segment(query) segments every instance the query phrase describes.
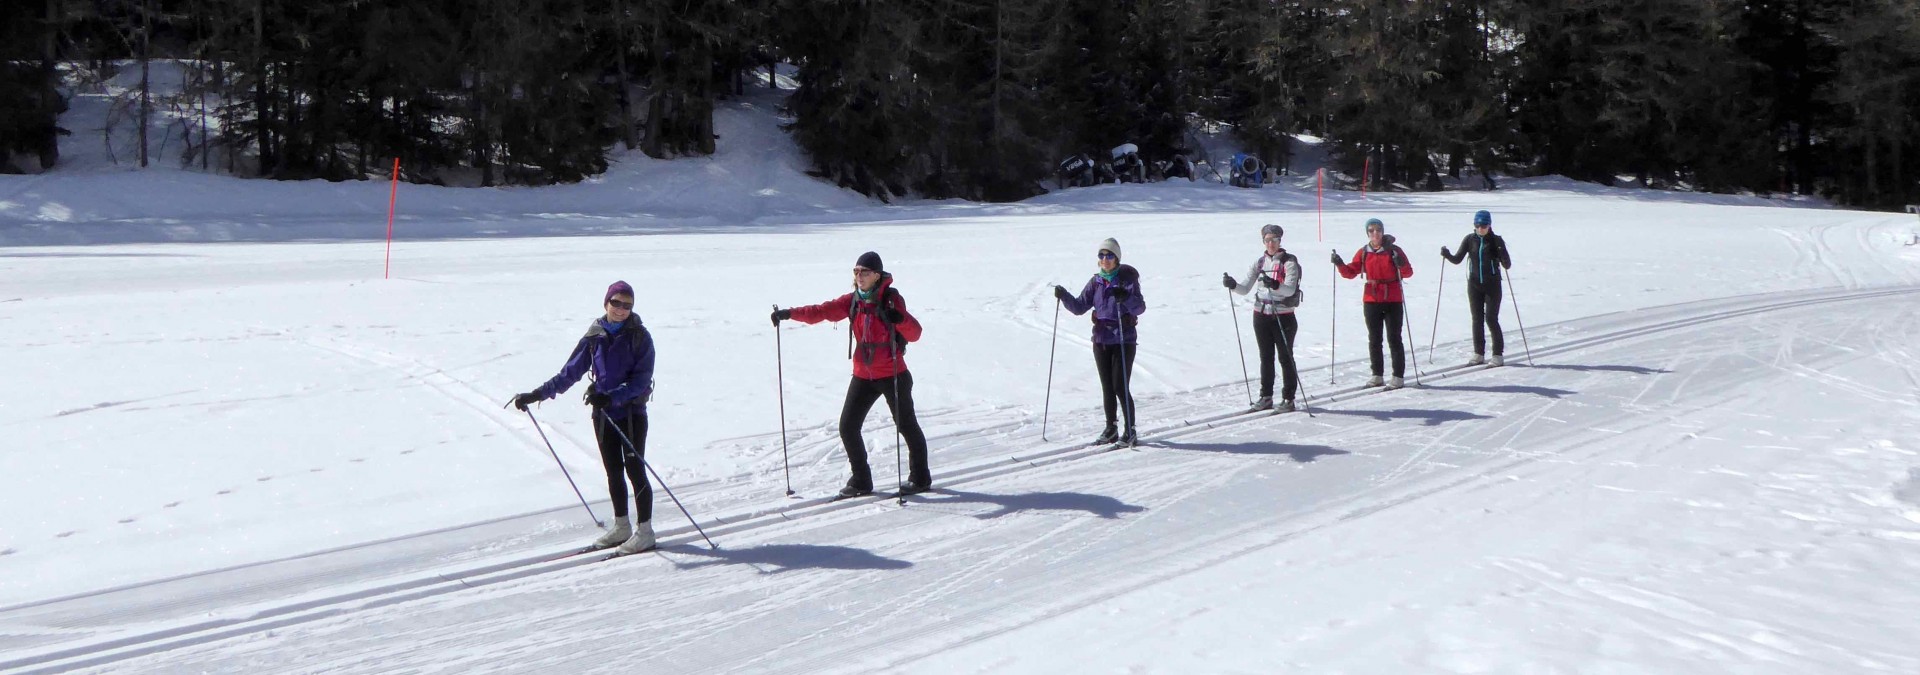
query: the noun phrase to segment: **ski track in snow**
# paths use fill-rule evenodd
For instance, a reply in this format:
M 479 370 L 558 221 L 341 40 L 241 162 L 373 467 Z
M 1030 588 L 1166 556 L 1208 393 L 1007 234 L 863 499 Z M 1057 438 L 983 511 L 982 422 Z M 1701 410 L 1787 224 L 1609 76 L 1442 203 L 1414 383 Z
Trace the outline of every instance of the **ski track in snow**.
M 782 577 L 780 583 L 732 581 L 729 565 L 702 566 L 685 533 L 663 538 L 663 552 L 597 566 L 553 572 L 356 612 L 200 646 L 190 634 L 178 650 L 137 657 L 125 664 L 147 669 L 225 669 L 238 660 L 350 671 L 507 664 L 590 667 L 596 658 L 615 659 L 600 612 L 578 609 L 646 607 L 638 623 L 614 629 L 640 645 L 657 644 L 655 667 L 687 671 L 842 670 L 894 667 L 1005 636 L 1326 530 L 1425 501 L 1443 492 L 1491 488 L 1490 478 L 1536 466 L 1619 466 L 1636 438 L 1656 437 L 1676 421 L 1729 408 L 1773 373 L 1800 379 L 1799 372 L 1772 363 L 1784 347 L 1768 344 L 1768 359 L 1747 358 L 1748 344 L 1807 341 L 1797 352 L 1822 367 L 1879 354 L 1826 343 L 1822 334 L 1869 342 L 1911 328 L 1919 309 L 1906 290 L 1777 301 L 1759 311 L 1734 308 L 1651 323 L 1657 330 L 1600 326 L 1604 337 L 1541 346 L 1542 359 L 1632 364 L 1679 352 L 1651 374 L 1595 369 L 1514 368 L 1459 372 L 1440 378 L 1434 387 L 1522 378 L 1534 390 L 1491 391 L 1440 400 L 1441 391 L 1331 393 L 1320 418 L 1247 416 L 1235 423 L 1155 432 L 1142 452 L 1106 451 L 945 487 L 904 507 L 852 507 L 733 534 L 720 556 L 784 546 L 814 546 L 744 566 L 754 575 Z M 940 510 L 982 489 L 1013 496 L 1042 484 L 1087 503 L 1097 495 L 1131 507 L 1110 519 L 1056 519 L 1020 508 L 989 518 Z M 1555 585 L 1580 597 L 1656 613 L 1664 623 L 1715 624 L 1713 614 L 1638 600 L 1598 581 Z M 1500 412 L 1493 420 L 1443 419 L 1436 434 L 1425 417 L 1368 413 L 1365 409 L 1444 402 Z M 1281 430 L 1285 448 L 1356 444 L 1387 449 L 1266 461 L 1272 441 L 1220 443 Z M 1316 497 L 1271 504 L 1275 468 L 1299 483 L 1302 470 L 1344 469 L 1311 482 Z M 1756 660 L 1775 654 L 1701 629 L 1684 644 Z M 1860 298 L 1890 298 L 1902 309 L 1896 316 L 1819 318 Z M 807 570 L 860 549 L 880 555 L 863 570 Z M 1864 336 L 1837 331 L 1774 331 L 1782 319 L 1828 327 L 1851 322 L 1873 326 Z M 652 588 L 645 568 L 662 563 L 682 569 L 669 588 Z M 1878 395 L 1846 379 L 1821 379 L 1837 395 Z M 1583 423 L 1539 425 L 1555 410 L 1571 405 Z M 1239 393 L 1226 385 L 1204 393 L 1209 406 L 1224 405 Z M 767 621 L 808 628 L 796 635 L 766 634 Z M 1019 441 L 1020 436 L 987 434 L 986 446 Z M 407 650 L 387 647 L 393 629 L 406 636 Z M 1182 538 L 1178 550 L 1138 542 Z M 1650 393 L 1664 400 L 1656 409 L 1634 405 Z M 1048 571 L 1057 564 L 1075 571 L 1067 578 Z M 1373 469 L 1343 463 L 1370 457 Z M 769 563 L 787 563 L 772 574 L 758 569 Z M 472 653 L 446 664 L 448 652 Z M 301 644 L 328 644 L 324 653 Z M 1540 390 L 1574 393 L 1539 397 Z

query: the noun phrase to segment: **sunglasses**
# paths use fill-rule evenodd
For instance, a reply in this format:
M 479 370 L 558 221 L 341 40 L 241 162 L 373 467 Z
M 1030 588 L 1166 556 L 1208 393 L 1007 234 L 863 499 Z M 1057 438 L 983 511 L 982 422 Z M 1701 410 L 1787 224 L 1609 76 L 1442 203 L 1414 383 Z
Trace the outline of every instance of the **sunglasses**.
M 623 301 L 616 299 L 608 299 L 607 304 L 615 308 L 626 310 L 630 310 L 634 308 L 634 303 L 629 301 Z
M 1102 260 L 1117 260 L 1117 256 L 1110 252 L 1104 251 L 1099 252 L 1097 257 Z
M 855 275 L 859 275 L 878 274 L 878 273 L 866 268 L 860 267 L 856 267 L 852 269 Z
M 1262 237 L 1263 242 L 1276 243 L 1281 242 L 1281 239 L 1277 237 Z

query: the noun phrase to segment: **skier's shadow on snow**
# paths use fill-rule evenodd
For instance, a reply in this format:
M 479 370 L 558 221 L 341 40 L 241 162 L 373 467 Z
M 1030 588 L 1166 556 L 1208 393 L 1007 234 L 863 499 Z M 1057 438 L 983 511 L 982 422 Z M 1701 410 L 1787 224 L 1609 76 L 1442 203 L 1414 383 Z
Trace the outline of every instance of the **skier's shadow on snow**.
M 1227 443 L 1198 443 L 1156 442 L 1154 446 L 1169 449 L 1220 452 L 1235 454 L 1264 455 L 1287 455 L 1298 463 L 1311 463 L 1322 457 L 1352 454 L 1346 451 L 1327 446 L 1315 445 L 1303 445 L 1267 442 Z
M 1111 496 L 1071 492 L 1038 492 L 1014 494 L 1000 494 L 969 492 L 940 488 L 915 501 L 931 506 L 973 503 L 993 505 L 999 508 L 990 512 L 966 514 L 983 520 L 997 518 L 1014 513 L 1028 511 L 1049 511 L 1084 512 L 1103 519 L 1117 519 L 1123 514 L 1145 512 L 1145 507 L 1125 503 Z
M 1425 426 L 1438 426 L 1444 423 L 1488 419 L 1492 419 L 1490 416 L 1461 411 L 1399 408 L 1394 410 L 1322 410 L 1319 414 L 1367 417 L 1381 421 L 1406 420 L 1418 420 Z
M 721 548 L 716 550 L 693 544 L 688 544 L 662 549 L 674 553 L 711 558 L 692 562 L 673 562 L 678 569 L 694 569 L 718 565 L 749 565 L 767 574 L 803 569 L 862 570 L 898 570 L 912 567 L 911 562 L 884 557 L 863 549 L 841 546 L 801 544 L 772 544 L 741 548 Z
M 1552 399 L 1559 399 L 1579 393 L 1574 391 L 1547 387 L 1516 385 L 1483 386 L 1467 385 L 1431 385 L 1423 388 L 1430 390 L 1469 392 L 1532 394 Z
M 1618 372 L 1643 375 L 1669 374 L 1674 371 L 1665 369 L 1623 365 L 1589 365 L 1567 364 L 1542 364 L 1540 365 L 1524 366 L 1530 369 L 1564 370 L 1586 372 Z

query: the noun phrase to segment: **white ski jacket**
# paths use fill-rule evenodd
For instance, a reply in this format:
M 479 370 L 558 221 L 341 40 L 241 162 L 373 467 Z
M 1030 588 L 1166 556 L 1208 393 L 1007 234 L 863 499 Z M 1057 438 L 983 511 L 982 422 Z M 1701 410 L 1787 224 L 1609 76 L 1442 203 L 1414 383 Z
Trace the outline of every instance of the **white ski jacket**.
M 1301 268 L 1296 257 L 1282 249 L 1278 255 L 1270 256 L 1263 253 L 1254 263 L 1233 292 L 1240 295 L 1247 295 L 1251 290 L 1254 294 L 1254 312 L 1262 314 L 1292 314 L 1300 301 L 1299 286 L 1301 275 Z M 1260 281 L 1262 277 L 1276 279 L 1279 283 L 1279 288 L 1269 288 Z

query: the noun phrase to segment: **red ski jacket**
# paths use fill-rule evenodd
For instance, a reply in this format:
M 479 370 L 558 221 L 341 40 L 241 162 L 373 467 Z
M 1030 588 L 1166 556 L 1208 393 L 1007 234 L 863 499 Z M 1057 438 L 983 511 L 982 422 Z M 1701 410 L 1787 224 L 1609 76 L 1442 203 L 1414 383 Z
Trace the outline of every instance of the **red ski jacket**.
M 860 301 L 855 294 L 850 293 L 821 304 L 790 308 L 791 318 L 806 324 L 852 319 L 850 334 L 849 356 L 853 361 L 853 376 L 869 380 L 883 379 L 908 371 L 903 359 L 906 343 L 918 341 L 922 334 L 922 326 L 907 310 L 899 293 L 891 287 L 892 277 L 886 274 L 876 289 L 873 297 L 883 299 L 902 314 L 902 320 L 890 328 L 879 316 L 879 305 L 872 301 Z
M 1384 251 L 1371 251 L 1368 246 L 1362 246 L 1346 264 L 1336 267 L 1344 278 L 1351 279 L 1364 274 L 1367 280 L 1363 298 L 1364 303 L 1396 303 L 1405 301 L 1400 279 L 1411 277 L 1414 271 L 1404 252 L 1388 238 L 1384 242 Z

